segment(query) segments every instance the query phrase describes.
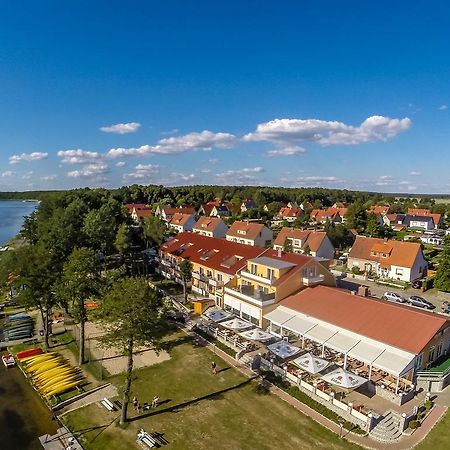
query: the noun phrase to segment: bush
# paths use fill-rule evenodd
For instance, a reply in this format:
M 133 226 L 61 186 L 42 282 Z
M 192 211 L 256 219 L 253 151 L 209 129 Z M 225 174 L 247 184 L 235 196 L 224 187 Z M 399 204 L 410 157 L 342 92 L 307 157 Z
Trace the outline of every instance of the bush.
M 322 404 L 316 401 L 302 391 L 296 386 L 292 386 L 289 382 L 273 372 L 268 371 L 263 373 L 265 379 L 286 392 L 290 395 L 311 408 L 320 413 L 320 414 L 338 424 L 343 420 L 342 417 Z M 365 431 L 358 426 L 348 421 L 343 421 L 343 427 L 348 430 L 360 434 L 365 434 Z
M 354 265 L 351 269 L 352 274 L 357 275 L 361 274 L 362 273 L 364 272 L 362 271 L 361 271 L 359 267 L 355 266 Z
M 430 400 L 426 400 L 424 404 L 424 406 L 427 412 L 428 411 L 433 407 L 433 402 Z
M 418 428 L 419 426 L 419 424 L 418 420 L 411 420 L 409 423 L 409 428 L 413 430 Z
M 417 412 L 416 421 L 420 423 L 420 422 L 423 418 L 424 414 L 424 412 L 419 412 L 418 414 Z

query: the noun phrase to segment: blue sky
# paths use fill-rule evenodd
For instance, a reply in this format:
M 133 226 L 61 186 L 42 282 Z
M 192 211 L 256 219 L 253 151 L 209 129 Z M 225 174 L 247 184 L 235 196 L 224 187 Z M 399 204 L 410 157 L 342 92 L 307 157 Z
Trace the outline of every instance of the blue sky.
M 333 187 L 390 192 L 450 193 L 449 169 L 450 108 L 450 6 L 444 2 L 405 2 L 201 1 L 163 1 L 145 1 L 11 2 L 3 4 L 0 24 L 0 190 L 54 189 L 87 186 L 117 187 L 123 184 L 236 184 Z

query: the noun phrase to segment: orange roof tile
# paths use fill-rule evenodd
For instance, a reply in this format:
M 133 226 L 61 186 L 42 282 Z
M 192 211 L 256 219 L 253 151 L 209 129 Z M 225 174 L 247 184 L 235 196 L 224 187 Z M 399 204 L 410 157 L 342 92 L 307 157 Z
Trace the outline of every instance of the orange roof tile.
M 274 245 L 279 246 L 283 246 L 287 238 L 293 239 L 297 239 L 301 241 L 303 246 L 307 244 L 312 252 L 316 252 L 326 238 L 326 232 L 322 231 L 318 231 L 304 230 L 288 227 L 283 227 L 274 241 Z
M 227 232 L 227 236 L 230 236 L 240 238 L 244 238 L 250 240 L 255 240 L 259 235 L 264 227 L 264 225 L 259 223 L 242 221 L 235 221 L 231 226 Z
M 194 226 L 192 230 L 202 230 L 207 231 L 214 232 L 219 225 L 224 222 L 219 218 L 217 217 L 208 217 L 204 216 L 206 217 L 201 217 Z
M 169 225 L 177 225 L 182 226 L 186 224 L 193 216 L 193 214 L 187 214 L 176 212 L 178 213 L 175 213 L 169 223 L 171 224 Z

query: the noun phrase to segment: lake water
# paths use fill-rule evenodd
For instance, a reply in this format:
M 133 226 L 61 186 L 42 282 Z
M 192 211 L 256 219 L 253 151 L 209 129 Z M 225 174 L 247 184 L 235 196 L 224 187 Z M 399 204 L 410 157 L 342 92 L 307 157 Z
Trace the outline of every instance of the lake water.
M 37 206 L 37 202 L 9 201 L 0 201 L 0 246 L 2 246 L 12 238 L 20 231 L 23 221 L 24 216 L 31 214 Z

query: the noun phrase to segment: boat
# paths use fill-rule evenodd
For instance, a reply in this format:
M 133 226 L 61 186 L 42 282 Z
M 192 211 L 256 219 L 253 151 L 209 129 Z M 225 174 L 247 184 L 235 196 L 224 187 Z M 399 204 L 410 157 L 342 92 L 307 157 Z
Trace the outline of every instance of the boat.
M 14 358 L 11 354 L 8 353 L 2 356 L 2 361 L 6 368 L 11 368 L 15 366 L 16 364 L 16 362 Z

